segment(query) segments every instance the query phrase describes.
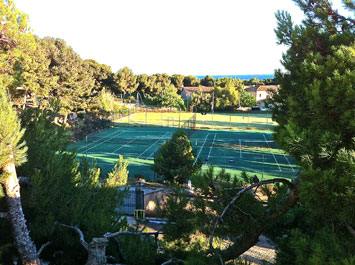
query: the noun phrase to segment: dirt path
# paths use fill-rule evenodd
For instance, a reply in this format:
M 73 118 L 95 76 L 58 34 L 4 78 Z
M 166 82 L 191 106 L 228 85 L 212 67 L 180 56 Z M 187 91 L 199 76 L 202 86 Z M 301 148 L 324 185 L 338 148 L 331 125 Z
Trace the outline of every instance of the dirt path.
M 274 243 L 264 236 L 261 235 L 259 238 L 259 242 L 243 254 L 240 256 L 244 259 L 251 262 L 252 265 L 256 264 L 260 265 L 267 264 L 274 264 L 276 260 L 276 249 Z

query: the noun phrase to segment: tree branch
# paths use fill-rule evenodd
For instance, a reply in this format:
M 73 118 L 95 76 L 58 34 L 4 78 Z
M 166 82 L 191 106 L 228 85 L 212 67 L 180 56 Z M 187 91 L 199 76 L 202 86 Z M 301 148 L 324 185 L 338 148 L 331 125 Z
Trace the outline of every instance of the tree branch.
M 49 241 L 47 242 L 40 247 L 40 249 L 39 249 L 37 254 L 38 256 L 39 257 L 41 253 L 45 248 L 46 247 L 52 243 L 52 241 Z
M 32 183 L 29 177 L 24 177 L 20 176 L 19 175 L 18 180 L 21 186 L 22 185 L 26 185 L 31 186 L 32 184 Z
M 177 263 L 184 264 L 184 261 L 179 259 L 173 258 L 172 258 L 167 261 L 161 264 L 162 265 L 175 264 Z
M 355 237 L 355 231 L 353 227 L 347 223 L 344 223 L 347 229 L 352 236 Z
M 110 238 L 123 235 L 147 235 L 145 236 L 161 234 L 163 233 L 159 231 L 155 232 L 136 232 L 126 231 L 122 231 L 120 232 L 110 233 L 108 232 L 103 235 L 104 238 Z
M 244 188 L 237 193 L 224 209 L 220 215 L 217 219 L 215 223 L 214 228 L 210 237 L 209 243 L 210 247 L 210 249 L 214 249 L 212 245 L 215 232 L 216 229 L 220 221 L 223 220 L 223 217 L 232 204 L 244 193 L 247 191 L 251 190 L 252 188 L 267 184 L 275 183 L 280 182 L 285 184 L 289 186 L 293 185 L 292 183 L 285 179 L 277 178 L 276 179 L 272 179 L 258 182 L 253 184 L 249 186 Z
M 0 218 L 9 219 L 10 216 L 9 215 L 7 212 L 0 212 Z
M 293 183 L 285 179 L 276 178 L 274 179 L 266 180 L 258 182 L 246 187 L 239 191 L 227 205 L 222 212 L 218 217 L 216 221 L 210 237 L 209 244 L 209 248 L 219 256 L 222 254 L 224 261 L 233 259 L 239 256 L 252 246 L 256 244 L 260 235 L 263 231 L 266 225 L 270 224 L 294 205 L 298 200 L 298 179 L 297 177 Z M 254 188 L 262 185 L 269 184 L 277 183 L 279 182 L 288 185 L 290 189 L 286 205 L 280 209 L 275 212 L 269 212 L 264 222 L 256 227 L 251 229 L 243 234 L 240 239 L 227 249 L 222 251 L 220 255 L 213 247 L 213 239 L 218 225 L 220 221 L 223 221 L 223 217 L 232 204 L 233 204 L 240 198 L 242 194 Z
M 61 226 L 73 229 L 79 236 L 80 238 L 80 242 L 87 252 L 89 250 L 89 246 L 87 242 L 85 241 L 84 236 L 81 230 L 76 226 L 72 226 L 63 224 L 56 222 L 55 223 L 55 224 Z

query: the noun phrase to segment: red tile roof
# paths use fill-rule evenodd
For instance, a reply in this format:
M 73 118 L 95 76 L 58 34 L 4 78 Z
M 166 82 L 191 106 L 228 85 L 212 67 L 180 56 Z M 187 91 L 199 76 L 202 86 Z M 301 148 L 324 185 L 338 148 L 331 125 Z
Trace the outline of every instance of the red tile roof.
M 184 87 L 183 90 L 188 94 L 194 93 L 198 91 L 200 89 L 205 93 L 209 92 L 215 88 L 213 87 L 209 87 L 200 85 L 199 87 Z
M 259 86 L 257 89 L 257 91 L 267 91 L 271 90 L 273 91 L 277 91 L 279 90 L 279 86 L 275 85 L 261 85 L 263 86 Z

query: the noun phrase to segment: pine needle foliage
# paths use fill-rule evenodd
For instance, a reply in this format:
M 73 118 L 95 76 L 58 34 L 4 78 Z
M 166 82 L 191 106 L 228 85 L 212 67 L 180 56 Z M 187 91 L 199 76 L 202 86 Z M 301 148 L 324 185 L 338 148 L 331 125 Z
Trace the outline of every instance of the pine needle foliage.
M 22 164 L 27 160 L 26 156 L 27 148 L 25 145 L 25 141 L 21 140 L 24 134 L 25 130 L 21 128 L 20 120 L 18 118 L 16 112 L 13 108 L 11 103 L 8 98 L 7 94 L 4 89 L 0 89 L 0 169 L 9 162 L 10 156 L 14 156 L 14 161 L 17 166 Z
M 196 150 L 193 150 L 189 139 L 186 133 L 182 129 L 178 129 L 172 136 L 172 138 L 163 144 L 159 150 L 154 158 L 154 164 L 152 168 L 158 175 L 163 177 L 167 181 L 173 183 L 186 183 L 190 176 L 191 176 L 200 169 L 202 164 L 200 160 L 195 163 Z
M 279 258 L 279 264 L 344 264 L 354 259 L 355 215 L 355 107 L 355 17 L 343 15 L 333 8 L 329 0 L 295 0 L 307 18 L 300 25 L 294 25 L 288 12 L 277 12 L 278 25 L 275 31 L 280 44 L 285 44 L 289 48 L 283 56 L 282 62 L 286 70 L 283 75 L 280 70 L 275 72 L 281 87 L 278 94 L 273 98 L 273 115 L 278 124 L 275 130 L 275 138 L 282 147 L 295 158 L 301 167 L 300 188 L 300 196 L 301 206 L 306 214 L 299 216 L 304 221 L 296 223 L 288 233 L 287 239 L 279 239 L 282 243 Z M 343 5 L 354 14 L 355 10 L 352 1 L 343 1 Z

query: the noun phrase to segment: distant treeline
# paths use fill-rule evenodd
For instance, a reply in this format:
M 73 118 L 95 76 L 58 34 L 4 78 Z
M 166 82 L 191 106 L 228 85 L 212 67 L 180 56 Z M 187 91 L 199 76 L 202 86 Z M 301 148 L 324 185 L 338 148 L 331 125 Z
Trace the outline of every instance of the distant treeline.
M 220 89 L 228 86 L 232 90 L 219 93 L 228 94 L 235 93 L 231 98 L 222 102 L 218 98 L 218 91 L 216 95 L 217 99 L 216 106 L 225 109 L 232 109 L 236 106 L 236 102 L 243 105 L 244 101 L 240 102 L 240 98 L 245 98 L 243 89 L 244 85 L 276 84 L 275 79 L 258 80 L 256 77 L 249 80 L 241 80 L 225 77 L 216 79 L 208 75 L 201 79 L 191 75 L 186 76 L 177 74 L 171 75 L 158 73 L 153 75 L 141 74 L 136 76 L 131 69 L 125 67 L 114 73 L 109 66 L 99 63 L 92 59 L 84 60 L 63 40 L 49 37 L 40 39 L 24 29 L 21 33 L 14 30 L 9 36 L 9 45 L 13 43 L 10 52 L 4 54 L 5 59 L 1 61 L 2 69 L 0 76 L 0 84 L 9 91 L 15 104 L 21 107 L 26 106 L 30 98 L 33 106 L 48 106 L 50 101 L 57 100 L 61 108 L 61 113 L 65 116 L 70 113 L 84 110 L 89 112 L 112 111 L 112 106 L 107 101 L 115 101 L 115 97 L 130 102 L 137 100 L 137 91 L 141 95 L 140 99 L 147 104 L 152 105 L 186 108 L 179 95 L 183 87 L 213 86 Z M 18 27 L 26 29 L 27 23 Z M 24 18 L 21 23 L 25 23 Z

